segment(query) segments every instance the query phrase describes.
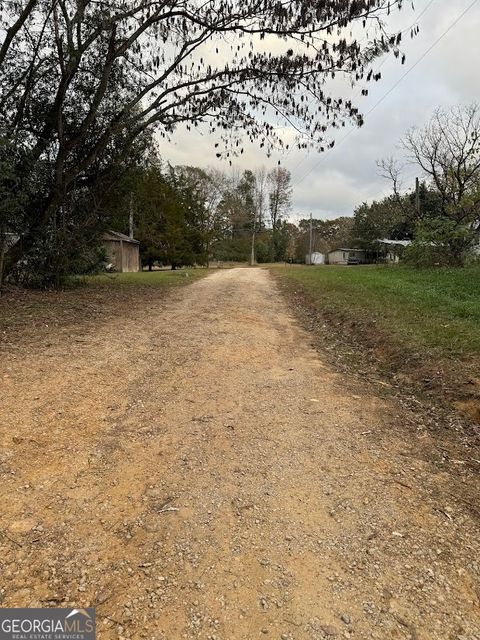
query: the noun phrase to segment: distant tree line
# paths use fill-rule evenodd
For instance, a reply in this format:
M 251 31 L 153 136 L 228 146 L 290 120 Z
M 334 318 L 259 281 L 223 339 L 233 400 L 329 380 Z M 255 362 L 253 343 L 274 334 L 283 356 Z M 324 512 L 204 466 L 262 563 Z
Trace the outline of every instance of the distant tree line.
M 480 250 L 480 105 L 472 104 L 446 110 L 438 109 L 426 126 L 410 130 L 401 142 L 406 158 L 421 177 L 418 188 L 404 189 L 403 166 L 394 157 L 378 162 L 382 175 L 389 180 L 392 188 L 391 194 L 381 200 L 361 204 L 355 209 L 353 217 L 343 217 L 332 220 L 314 220 L 315 249 L 324 252 L 340 247 L 362 248 L 381 255 L 382 247 L 378 241 L 384 239 L 410 241 L 410 245 L 401 252 L 405 261 L 418 266 L 444 265 L 461 266 L 479 258 Z M 297 258 L 308 251 L 309 220 L 302 220 L 300 224 L 301 240 L 297 253 Z
M 476 256 L 480 243 L 480 106 L 474 103 L 466 106 L 457 106 L 448 110 L 438 109 L 425 127 L 411 129 L 401 141 L 401 145 L 408 161 L 414 165 L 425 178 L 420 191 L 418 200 L 407 194 L 401 194 L 402 167 L 393 159 L 381 162 L 380 166 L 393 185 L 393 201 L 400 215 L 411 229 L 412 246 L 407 250 L 406 258 L 419 265 L 442 264 L 461 266 Z
M 184 265 L 208 265 L 212 261 L 248 261 L 251 256 L 253 235 L 255 260 L 259 262 L 271 262 L 285 259 L 291 246 L 291 226 L 287 220 L 291 207 L 291 189 L 290 172 L 279 166 L 269 171 L 265 169 L 224 172 L 190 166 L 172 166 L 153 156 L 146 165 L 136 167 L 126 172 L 115 188 L 106 199 L 103 210 L 104 217 L 113 229 L 128 233 L 130 209 L 134 218 L 134 235 L 140 242 L 141 259 L 144 266 L 151 269 L 156 265 L 170 265 L 174 268 Z
M 367 0 L 313 3 L 309 0 L 282 3 L 247 0 L 229 2 L 184 0 L 54 0 L 10 0 L 0 3 L 0 285 L 4 271 L 45 286 L 58 284 L 66 273 L 87 268 L 95 244 L 104 225 L 105 195 L 114 191 L 117 179 L 133 168 L 143 167 L 155 133 L 158 141 L 170 136 L 181 123 L 189 129 L 201 125 L 218 140 L 214 154 L 228 160 L 243 152 L 243 139 L 255 142 L 267 152 L 290 147 L 280 136 L 287 125 L 297 131 L 296 147 L 323 149 L 331 144 L 328 128 L 351 122 L 361 126 L 363 118 L 351 101 L 328 93 L 324 82 L 339 73 L 363 85 L 380 77 L 372 71 L 378 57 L 392 50 L 399 58 L 401 34 L 387 32 L 385 20 L 400 0 Z M 165 173 L 169 188 L 178 187 L 179 175 Z M 361 29 L 368 30 L 368 38 L 357 37 Z M 275 223 L 276 243 L 282 240 Z M 154 169 L 148 169 L 148 180 L 153 180 Z

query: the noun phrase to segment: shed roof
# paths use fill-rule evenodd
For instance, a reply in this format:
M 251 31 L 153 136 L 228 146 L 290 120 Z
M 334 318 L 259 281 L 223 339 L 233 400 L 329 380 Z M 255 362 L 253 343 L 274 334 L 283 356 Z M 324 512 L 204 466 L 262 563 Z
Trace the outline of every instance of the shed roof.
M 358 252 L 365 252 L 365 250 L 364 249 L 354 248 L 339 248 L 329 252 L 329 253 L 333 253 L 337 251 L 341 251 Z
M 122 233 L 115 231 L 109 230 L 104 233 L 104 239 L 108 240 L 128 242 L 134 244 L 140 244 L 140 241 L 132 238 Z

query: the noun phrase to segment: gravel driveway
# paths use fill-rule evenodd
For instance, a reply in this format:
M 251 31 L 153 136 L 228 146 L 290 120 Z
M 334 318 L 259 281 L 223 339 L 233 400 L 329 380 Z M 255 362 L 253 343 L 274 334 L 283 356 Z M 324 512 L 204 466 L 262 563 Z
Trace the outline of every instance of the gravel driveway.
M 479 640 L 479 539 L 473 511 L 452 501 L 452 477 L 415 453 L 418 442 L 406 439 L 401 408 L 377 396 L 370 386 L 333 372 L 310 345 L 309 336 L 294 320 L 267 270 L 225 269 L 170 294 L 164 306 L 152 301 L 131 308 L 96 331 L 61 333 L 27 351 L 8 351 L 0 363 L 0 606 L 96 606 L 99 638 L 206 639 L 214 640 L 360 638 L 370 639 Z

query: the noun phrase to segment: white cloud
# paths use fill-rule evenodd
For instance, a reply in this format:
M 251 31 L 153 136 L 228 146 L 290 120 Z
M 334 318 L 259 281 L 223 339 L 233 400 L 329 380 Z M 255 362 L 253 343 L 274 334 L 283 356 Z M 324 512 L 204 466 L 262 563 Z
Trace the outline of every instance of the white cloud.
M 234 162 L 242 168 L 253 168 L 263 165 L 273 168 L 279 159 L 292 173 L 294 193 L 293 219 L 311 211 L 319 217 L 335 217 L 339 215 L 351 215 L 355 206 L 363 201 L 378 198 L 388 192 L 388 183 L 378 175 L 376 160 L 397 153 L 396 144 L 409 127 L 423 125 L 437 106 L 445 106 L 477 100 L 480 74 L 477 62 L 480 58 L 480 5 L 476 4 L 468 13 L 397 86 L 376 108 L 379 101 L 456 19 L 472 0 L 418 0 L 415 15 L 410 11 L 404 11 L 394 18 L 395 29 L 409 27 L 423 10 L 427 9 L 420 19 L 420 33 L 413 41 L 406 33 L 403 47 L 407 55 L 407 61 L 404 67 L 392 56 L 381 64 L 382 80 L 371 87 L 369 96 L 359 100 L 361 110 L 365 113 L 374 107 L 363 128 L 351 131 L 343 129 L 336 134 L 337 144 L 333 151 L 323 154 L 292 151 L 286 155 L 274 154 L 269 160 L 263 151 L 253 145 L 245 144 L 245 153 Z M 229 170 L 228 164 L 215 158 L 214 140 L 198 131 L 188 132 L 184 129 L 178 129 L 170 143 L 161 142 L 160 150 L 164 158 L 175 164 L 191 164 Z M 358 95 L 358 89 L 346 89 L 346 95 Z M 414 171 L 410 168 L 410 175 L 413 180 Z

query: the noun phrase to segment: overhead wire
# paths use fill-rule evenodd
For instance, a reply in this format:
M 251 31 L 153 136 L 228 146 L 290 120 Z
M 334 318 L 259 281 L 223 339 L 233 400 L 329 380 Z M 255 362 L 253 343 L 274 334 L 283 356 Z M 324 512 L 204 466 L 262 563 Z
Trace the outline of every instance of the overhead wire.
M 374 105 L 365 113 L 365 117 L 369 116 L 372 112 L 376 110 L 385 100 L 401 83 L 435 48 L 457 25 L 470 10 L 477 4 L 479 0 L 473 0 L 462 12 L 423 53 L 416 61 L 392 86 L 388 91 L 384 93 Z M 318 162 L 312 166 L 312 167 L 292 184 L 298 185 L 324 162 L 332 152 L 347 140 L 357 129 L 351 128 L 348 132 L 334 147 L 325 152 Z
M 429 9 L 436 0 L 429 0 L 427 4 L 416 18 L 416 19 L 410 26 L 399 31 L 402 35 L 406 33 L 411 32 L 419 23 L 421 19 Z M 382 61 L 375 71 L 375 76 L 379 73 L 384 64 L 390 59 L 388 54 L 384 56 Z M 352 94 L 351 99 L 353 101 L 359 97 L 363 90 L 362 87 Z M 306 158 L 304 157 L 298 161 L 291 171 L 295 171 L 305 162 Z M 294 146 L 292 145 L 289 150 L 286 157 L 294 150 Z M 314 101 L 312 98 L 306 106 L 310 106 Z

